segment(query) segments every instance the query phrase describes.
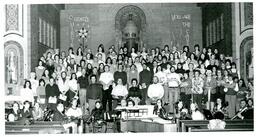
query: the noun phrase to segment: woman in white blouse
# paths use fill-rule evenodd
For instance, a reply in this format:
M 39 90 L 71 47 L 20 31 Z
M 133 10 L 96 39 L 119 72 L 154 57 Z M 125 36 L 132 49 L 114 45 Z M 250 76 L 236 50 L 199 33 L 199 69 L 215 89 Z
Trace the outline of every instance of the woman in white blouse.
M 128 93 L 127 87 L 123 85 L 122 79 L 120 78 L 118 78 L 117 83 L 117 84 L 113 89 L 111 94 L 113 98 L 114 102 L 113 103 L 113 108 L 117 108 L 116 107 L 118 103 L 119 102 L 123 99 L 127 97 Z
M 79 103 L 77 102 L 78 100 L 74 98 L 73 100 L 72 98 L 71 107 L 67 109 L 69 110 L 66 111 L 66 115 L 72 119 L 74 120 L 75 119 L 81 118 L 82 116 L 82 109 L 76 105 Z
M 162 68 L 160 64 L 159 66 L 158 64 L 156 72 L 154 75 L 154 76 L 158 77 L 159 81 L 159 83 L 163 85 L 166 81 L 167 80 L 166 73 L 164 73 Z
M 67 94 L 67 100 L 70 101 L 74 98 L 78 99 L 78 86 L 76 73 L 72 73 L 71 76 L 70 80 L 68 82 L 69 90 Z
M 20 92 L 20 95 L 23 100 L 23 102 L 27 100 L 27 101 L 32 102 L 33 105 L 34 103 L 34 95 L 32 90 L 32 86 L 30 81 L 26 80 L 24 85 Z

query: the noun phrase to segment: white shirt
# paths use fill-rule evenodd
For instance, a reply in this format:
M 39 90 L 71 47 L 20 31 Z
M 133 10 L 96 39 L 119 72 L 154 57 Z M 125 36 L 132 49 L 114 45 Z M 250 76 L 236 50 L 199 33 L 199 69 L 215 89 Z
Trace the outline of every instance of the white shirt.
M 146 52 L 142 52 L 141 55 L 145 60 L 147 56 L 147 53 Z
M 142 70 L 143 72 L 143 68 L 141 64 L 141 63 L 134 63 L 137 69 L 138 73 L 139 74 Z
M 114 81 L 113 73 L 109 72 L 103 72 L 105 73 L 101 73 L 99 80 L 100 81 L 104 83 L 105 84 L 109 84 L 110 81 Z M 105 90 L 108 89 L 108 86 L 106 86 L 102 88 Z
M 59 88 L 60 92 L 64 93 L 65 92 L 69 90 L 69 80 L 67 79 L 66 78 L 65 83 L 62 79 L 61 77 L 57 82 L 57 84 Z
M 163 71 L 166 75 L 170 73 L 171 73 L 170 70 L 171 69 L 167 69 Z
M 149 85 L 148 90 L 148 97 L 152 98 L 156 98 L 161 99 L 162 98 L 164 94 L 164 90 L 163 86 L 159 83 L 155 84 L 153 84 Z
M 78 87 L 77 80 L 73 79 L 74 80 L 69 80 L 68 82 L 69 88 L 74 90 L 78 90 Z
M 112 91 L 111 95 L 118 96 L 124 96 L 128 95 L 128 91 L 126 87 L 127 86 L 120 85 L 118 85 L 114 87 Z
M 39 81 L 34 79 L 30 79 L 31 85 L 32 90 L 34 95 L 36 96 L 37 94 L 36 95 L 36 90 L 39 85 Z
M 135 59 L 138 55 L 135 53 L 131 53 L 131 56 L 134 61 Z
M 34 100 L 34 95 L 32 90 L 28 88 L 22 88 L 20 91 L 20 96 L 22 97 L 23 101 L 23 102 L 27 100 L 28 101 L 32 102 L 33 104 Z
M 169 73 L 168 75 L 167 73 L 167 78 L 168 86 L 171 87 L 178 87 L 181 82 L 180 79 L 180 75 L 176 73 Z
M 82 76 L 82 72 L 81 71 L 77 71 L 76 74 L 78 79 L 80 76 Z
M 89 59 L 90 60 L 86 60 L 87 63 L 93 64 L 93 60 Z
M 203 114 L 199 111 L 192 112 L 192 116 L 191 114 L 192 120 L 204 120 L 204 118 Z
M 67 116 L 79 117 L 82 116 L 82 112 L 81 108 L 79 108 L 73 109 L 72 107 L 68 109 L 66 113 Z
M 166 73 L 162 72 L 163 71 L 158 71 L 158 72 L 153 75 L 157 77 L 158 77 L 159 81 L 159 83 L 164 84 L 167 80 Z

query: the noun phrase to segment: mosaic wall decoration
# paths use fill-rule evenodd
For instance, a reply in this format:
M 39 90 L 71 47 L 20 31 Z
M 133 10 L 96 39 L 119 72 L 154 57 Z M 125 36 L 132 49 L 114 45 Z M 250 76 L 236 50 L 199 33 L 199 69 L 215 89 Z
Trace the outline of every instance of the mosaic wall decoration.
M 19 8 L 17 4 L 8 4 L 10 5 L 6 5 L 6 31 L 14 30 L 15 31 L 19 31 L 19 16 L 18 11 L 19 13 Z

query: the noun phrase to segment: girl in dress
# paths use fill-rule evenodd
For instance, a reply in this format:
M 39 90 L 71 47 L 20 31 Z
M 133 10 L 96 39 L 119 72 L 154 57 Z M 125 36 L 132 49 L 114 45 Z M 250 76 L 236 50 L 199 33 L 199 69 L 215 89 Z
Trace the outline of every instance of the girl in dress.
M 36 75 L 37 80 L 41 79 L 44 72 L 45 68 L 43 65 L 43 61 L 41 60 L 39 60 L 38 65 L 35 69 Z
M 29 101 L 30 103 L 34 104 L 34 94 L 32 90 L 32 86 L 30 81 L 26 80 L 23 87 L 20 92 L 20 95 L 24 102 L 25 101 Z
M 34 105 L 34 107 L 32 111 L 33 116 L 34 120 L 38 121 L 42 120 L 43 116 L 43 112 L 42 108 L 41 108 L 39 103 L 37 101 Z

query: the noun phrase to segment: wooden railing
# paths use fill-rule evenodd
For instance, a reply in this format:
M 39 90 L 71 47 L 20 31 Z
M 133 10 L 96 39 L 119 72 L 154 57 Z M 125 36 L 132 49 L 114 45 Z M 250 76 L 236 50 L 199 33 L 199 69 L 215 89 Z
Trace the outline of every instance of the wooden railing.
M 219 131 L 219 130 L 209 130 L 208 128 L 209 120 L 179 120 L 178 122 L 177 120 L 177 125 L 178 129 L 176 129 L 180 132 L 198 132 L 203 131 L 201 132 L 212 131 Z M 224 131 L 253 131 L 253 126 L 254 128 L 253 121 L 254 120 L 225 120 L 226 124 Z
M 46 133 L 61 134 L 68 133 L 73 130 L 69 129 L 65 129 L 62 123 L 63 122 L 57 121 L 35 121 L 33 124 L 29 125 L 22 125 L 18 123 L 20 122 L 6 122 L 5 125 L 5 133 L 8 134 L 41 134 Z

